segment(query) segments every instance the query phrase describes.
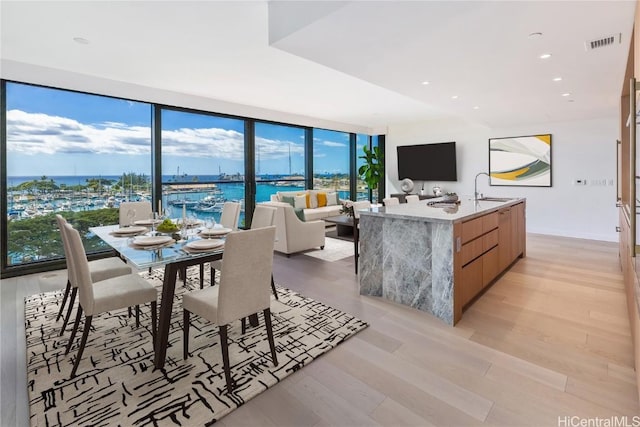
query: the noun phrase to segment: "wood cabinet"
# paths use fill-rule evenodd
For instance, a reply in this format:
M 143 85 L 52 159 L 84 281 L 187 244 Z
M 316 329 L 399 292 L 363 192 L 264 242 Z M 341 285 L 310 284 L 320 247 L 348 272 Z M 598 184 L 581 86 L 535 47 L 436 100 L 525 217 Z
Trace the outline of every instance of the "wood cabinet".
M 454 301 L 454 314 L 456 322 L 461 315 L 463 307 L 467 305 L 513 263 L 514 260 L 525 255 L 525 203 L 523 201 L 512 205 L 506 206 L 484 215 L 463 222 L 456 227 L 454 233 L 459 240 L 454 259 L 455 290 Z

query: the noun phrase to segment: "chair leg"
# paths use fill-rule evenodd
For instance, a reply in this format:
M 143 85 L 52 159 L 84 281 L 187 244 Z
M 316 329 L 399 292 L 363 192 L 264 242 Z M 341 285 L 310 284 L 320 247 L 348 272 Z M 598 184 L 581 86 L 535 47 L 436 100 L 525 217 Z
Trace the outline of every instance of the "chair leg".
M 185 361 L 188 357 L 188 351 L 189 331 L 189 324 L 190 312 L 187 310 L 183 309 L 183 358 Z
M 62 316 L 63 310 L 69 296 L 70 291 L 71 289 L 71 285 L 69 280 L 67 280 L 66 286 L 61 306 L 58 314 L 55 321 L 59 321 Z
M 156 337 L 157 327 L 157 302 L 155 301 L 150 302 L 151 307 L 152 329 L 152 337 L 154 349 L 155 352 Z
M 215 285 L 215 272 L 216 270 L 212 267 L 210 268 L 211 278 L 211 286 Z
M 200 277 L 199 279 L 200 285 L 200 289 L 203 289 L 204 271 L 204 263 L 200 263 L 202 264 L 199 264 L 199 273 Z
M 278 300 L 278 294 L 276 290 L 274 281 L 273 276 L 272 274 L 271 276 L 271 286 L 273 294 L 276 300 Z
M 71 335 L 68 342 L 65 352 L 66 356 L 69 352 L 76 335 L 80 320 L 82 315 L 82 311 L 83 311 L 81 306 L 79 306 L 77 312 L 76 318 L 74 324 Z
M 241 331 L 242 335 L 244 335 L 246 331 L 246 317 L 243 317 L 241 320 Z
M 137 305 L 135 306 L 136 324 L 136 328 L 139 328 L 140 326 L 140 309 L 139 305 Z
M 92 320 L 92 316 L 86 316 L 84 328 L 82 337 L 79 349 L 76 358 L 70 378 L 74 378 L 85 347 Z
M 270 308 L 266 308 L 263 312 L 265 320 L 265 325 L 271 352 L 273 362 L 274 366 L 278 366 L 278 363 L 276 353 L 271 320 Z
M 230 372 L 230 368 L 228 348 L 227 331 L 227 325 L 220 325 L 219 328 L 222 355 L 223 357 L 223 364 L 228 393 L 231 393 L 233 388 L 231 376 Z
M 72 290 L 68 308 L 67 307 L 67 312 L 61 328 L 59 336 L 63 335 L 68 323 L 72 311 L 76 296 L 78 287 L 74 287 Z

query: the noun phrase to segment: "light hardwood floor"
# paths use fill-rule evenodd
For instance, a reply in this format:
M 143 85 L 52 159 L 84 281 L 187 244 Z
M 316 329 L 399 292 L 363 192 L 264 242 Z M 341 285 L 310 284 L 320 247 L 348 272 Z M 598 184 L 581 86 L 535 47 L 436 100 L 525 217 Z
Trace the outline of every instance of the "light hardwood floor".
M 353 314 L 370 323 L 370 327 L 219 421 L 220 426 L 266 425 L 271 426 L 411 426 L 514 425 L 557 426 L 559 417 L 607 418 L 621 415 L 632 416 L 640 414 L 636 389 L 630 333 L 616 244 L 529 234 L 526 255 L 466 311 L 455 329 L 424 313 L 377 298 L 360 296 L 351 258 L 330 263 L 306 256 L 275 257 L 274 275 L 278 283 Z M 31 276 L 5 280 L 1 284 L 1 426 L 28 425 L 23 314 L 23 296 L 55 288 Z

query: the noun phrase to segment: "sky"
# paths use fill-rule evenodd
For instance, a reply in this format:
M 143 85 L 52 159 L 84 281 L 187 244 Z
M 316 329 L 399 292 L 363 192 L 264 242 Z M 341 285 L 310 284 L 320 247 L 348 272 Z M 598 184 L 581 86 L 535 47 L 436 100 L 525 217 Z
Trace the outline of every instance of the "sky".
M 151 173 L 151 126 L 152 109 L 150 104 L 100 96 L 7 82 L 7 176 L 28 176 L 119 175 L 124 172 Z M 163 175 L 185 174 L 192 175 L 203 175 L 244 173 L 244 122 L 237 119 L 172 110 L 162 110 L 162 163 Z M 304 174 L 304 128 L 256 123 L 256 173 L 261 174 L 288 174 L 291 155 L 291 174 Z M 349 133 L 314 129 L 314 173 L 347 173 L 349 169 Z

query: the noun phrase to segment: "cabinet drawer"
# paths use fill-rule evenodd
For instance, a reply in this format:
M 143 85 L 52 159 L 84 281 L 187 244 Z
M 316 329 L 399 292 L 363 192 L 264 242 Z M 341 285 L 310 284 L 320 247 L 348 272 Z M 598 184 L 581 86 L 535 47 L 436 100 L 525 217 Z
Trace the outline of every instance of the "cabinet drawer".
M 462 272 L 461 276 L 462 281 L 461 285 L 462 291 L 462 304 L 465 305 L 483 289 L 483 258 L 479 258 L 462 268 Z
M 482 287 L 487 286 L 492 280 L 496 278 L 499 273 L 499 251 L 498 247 L 495 247 L 483 255 L 482 260 L 483 267 L 482 271 L 483 281 Z
M 486 233 L 492 230 L 497 228 L 498 226 L 499 219 L 498 212 L 493 212 L 482 217 L 482 223 L 483 233 Z
M 486 234 L 482 237 L 482 246 L 483 252 L 485 252 L 498 244 L 499 236 L 498 229 L 494 229 L 494 230 Z M 497 220 L 497 215 L 496 218 Z
M 479 256 L 483 253 L 483 242 L 484 238 L 479 238 L 467 243 L 462 246 L 462 264 L 463 266 Z
M 474 239 L 482 234 L 483 230 L 483 217 L 479 217 L 472 220 L 468 221 L 462 223 L 462 244 L 466 243 Z

